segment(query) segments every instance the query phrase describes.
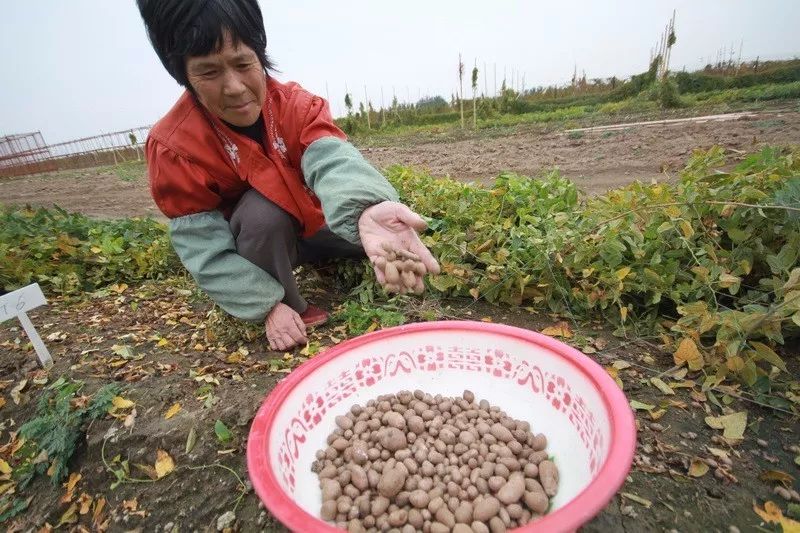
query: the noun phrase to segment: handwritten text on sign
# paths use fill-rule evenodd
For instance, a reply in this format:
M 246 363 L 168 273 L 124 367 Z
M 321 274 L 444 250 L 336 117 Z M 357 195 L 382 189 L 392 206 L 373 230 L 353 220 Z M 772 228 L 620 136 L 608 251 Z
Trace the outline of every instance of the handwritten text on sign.
M 46 300 L 38 284 L 33 284 L 7 294 L 0 297 L 0 322 L 17 317 L 20 312 L 26 312 L 42 305 L 46 305 Z
M 52 359 L 47 349 L 27 315 L 27 311 L 46 304 L 46 300 L 38 284 L 32 284 L 7 294 L 0 296 L 0 322 L 13 318 L 18 318 L 26 332 L 36 352 L 43 367 L 47 368 L 52 365 Z

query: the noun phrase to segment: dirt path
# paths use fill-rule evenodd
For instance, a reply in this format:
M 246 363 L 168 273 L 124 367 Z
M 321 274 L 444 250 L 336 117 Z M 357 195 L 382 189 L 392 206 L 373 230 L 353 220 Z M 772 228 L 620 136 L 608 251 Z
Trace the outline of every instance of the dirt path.
M 694 149 L 721 145 L 735 153 L 753 151 L 767 144 L 800 144 L 800 111 L 773 112 L 757 113 L 732 121 L 681 122 L 633 126 L 603 131 L 537 133 L 520 129 L 510 129 L 505 136 L 489 136 L 483 133 L 468 139 L 449 142 L 410 143 L 406 140 L 387 147 L 362 148 L 364 155 L 379 169 L 396 163 L 428 170 L 435 176 L 450 176 L 458 180 L 488 182 L 502 171 L 511 171 L 527 175 L 536 175 L 546 169 L 557 167 L 587 194 L 597 194 L 635 180 L 672 179 Z M 22 177 L 0 181 L 0 204 L 58 205 L 65 209 L 100 217 L 141 216 L 161 216 L 149 196 L 142 166 L 121 174 L 113 169 L 92 169 Z

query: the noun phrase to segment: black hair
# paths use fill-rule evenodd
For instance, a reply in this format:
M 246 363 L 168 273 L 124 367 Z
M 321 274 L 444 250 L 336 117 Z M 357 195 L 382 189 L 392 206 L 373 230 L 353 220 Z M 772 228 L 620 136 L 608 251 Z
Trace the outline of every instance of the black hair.
M 243 43 L 254 51 L 265 71 L 273 69 L 273 65 L 266 53 L 267 40 L 261 11 L 256 0 L 136 0 L 150 40 L 161 62 L 172 77 L 182 86 L 191 89 L 186 73 L 186 57 L 203 56 L 221 49 L 225 32 L 230 34 L 235 44 Z

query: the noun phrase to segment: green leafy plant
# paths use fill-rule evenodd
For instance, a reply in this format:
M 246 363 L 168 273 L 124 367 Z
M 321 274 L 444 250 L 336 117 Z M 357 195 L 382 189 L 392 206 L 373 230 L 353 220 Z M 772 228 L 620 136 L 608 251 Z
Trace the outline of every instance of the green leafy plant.
M 19 455 L 24 458 L 21 465 L 14 470 L 15 476 L 19 476 L 19 485 L 22 489 L 37 475 L 42 474 L 50 469 L 52 482 L 58 485 L 68 473 L 67 465 L 83 433 L 84 425 L 89 421 L 103 417 L 111 407 L 113 398 L 119 394 L 121 389 L 117 384 L 108 384 L 97 391 L 90 398 L 77 396 L 84 386 L 82 382 L 61 378 L 43 390 L 38 403 L 35 417 L 21 426 L 19 434 L 27 440 Z
M 579 202 L 576 186 L 554 171 L 538 179 L 503 173 L 489 189 L 433 177 L 397 166 L 388 171 L 389 178 L 400 191 L 402 200 L 429 219 L 429 228 L 422 238 L 442 264 L 442 274 L 428 280 L 429 289 L 444 295 L 477 298 L 513 305 L 529 303 L 543 310 L 583 319 L 601 317 L 615 326 L 617 335 L 661 335 L 666 346 L 675 352 L 676 363 L 705 372 L 708 386 L 734 376 L 751 387 L 759 377 L 771 375 L 771 367 L 782 373 L 787 368 L 775 349 L 788 336 L 800 335 L 800 163 L 795 152 L 768 148 L 750 156 L 728 173 L 718 169 L 726 163 L 723 150 L 718 148 L 693 154 L 676 185 L 639 183 Z M 361 265 L 339 267 L 358 284 L 362 303 L 371 289 L 378 296 L 367 262 Z M 345 310 L 357 333 L 370 323 L 356 303 Z M 690 342 L 700 356 L 688 361 Z
M 214 426 L 214 430 L 217 438 L 222 444 L 227 443 L 232 440 L 233 436 L 231 432 L 225 424 L 221 420 L 217 420 Z
M 51 210 L 4 207 L 0 209 L 0 282 L 0 289 L 10 291 L 33 282 L 39 282 L 47 291 L 65 294 L 76 294 L 82 291 L 91 291 L 108 284 L 158 278 L 170 273 L 181 272 L 181 266 L 173 251 L 164 225 L 151 219 L 127 219 L 108 221 L 93 220 L 81 214 L 69 213 L 57 207 Z
M 380 306 L 371 304 L 365 304 L 353 301 L 348 301 L 339 308 L 333 315 L 334 320 L 340 321 L 346 324 L 349 335 L 359 335 L 380 328 L 396 326 L 405 323 L 405 315 L 398 310 L 397 306 L 390 304 Z

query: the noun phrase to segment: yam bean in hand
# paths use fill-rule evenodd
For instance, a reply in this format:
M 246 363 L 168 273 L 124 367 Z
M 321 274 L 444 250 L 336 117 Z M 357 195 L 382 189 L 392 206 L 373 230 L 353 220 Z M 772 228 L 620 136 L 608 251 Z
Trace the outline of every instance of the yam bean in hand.
M 399 285 L 400 281 L 400 275 L 394 261 L 390 261 L 386 263 L 384 272 L 386 279 L 387 285 Z
M 412 289 L 415 287 L 417 279 L 413 272 L 414 271 L 403 271 L 401 275 L 403 286 L 408 289 Z
M 374 259 L 373 264 L 376 270 L 383 272 L 385 280 L 384 289 L 390 293 L 402 293 L 413 292 L 417 294 L 424 292 L 424 285 L 422 278 L 428 271 L 418 255 L 408 250 L 396 249 L 390 243 L 384 242 L 382 246 L 385 254 Z
M 395 263 L 400 271 L 413 271 L 414 266 L 415 262 L 409 259 L 396 259 Z

